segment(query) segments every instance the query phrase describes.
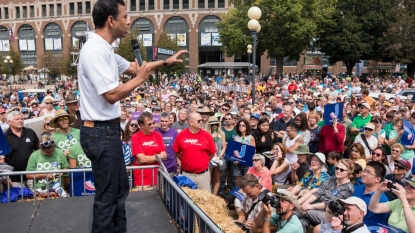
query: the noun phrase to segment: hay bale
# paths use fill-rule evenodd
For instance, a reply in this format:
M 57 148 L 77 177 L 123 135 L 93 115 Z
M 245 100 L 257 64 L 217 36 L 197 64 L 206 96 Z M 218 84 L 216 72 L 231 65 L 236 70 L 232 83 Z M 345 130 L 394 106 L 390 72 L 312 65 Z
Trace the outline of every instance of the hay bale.
M 242 229 L 236 225 L 233 221 L 229 216 L 229 214 L 225 200 L 217 196 L 216 196 L 205 190 L 201 190 L 197 189 L 195 190 L 183 187 L 184 192 L 188 195 L 199 208 L 208 216 L 220 227 L 223 232 L 236 233 L 243 233 Z

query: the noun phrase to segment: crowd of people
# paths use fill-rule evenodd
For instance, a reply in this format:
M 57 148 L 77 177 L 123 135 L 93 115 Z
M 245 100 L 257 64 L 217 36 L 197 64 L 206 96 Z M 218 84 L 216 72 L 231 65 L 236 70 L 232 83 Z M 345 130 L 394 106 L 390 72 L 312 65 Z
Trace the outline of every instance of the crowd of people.
M 314 226 L 314 232 L 341 232 L 343 227 L 348 232 L 369 232 L 366 227 L 379 223 L 389 224 L 406 232 L 415 232 L 415 182 L 412 178 L 415 168 L 413 160 L 415 144 L 402 143 L 405 121 L 415 126 L 415 115 L 411 99 L 402 100 L 398 95 L 388 99 L 381 93 L 377 100 L 369 96 L 369 92 L 393 93 L 413 86 L 412 80 L 404 80 L 400 77 L 381 78 L 373 77 L 366 83 L 359 82 L 359 78 L 327 76 L 323 78 L 290 74 L 281 77 L 256 75 L 256 102 L 252 103 L 247 77 L 221 77 L 211 78 L 187 74 L 178 77 L 169 78 L 162 76 L 159 85 L 148 82 L 141 85 L 120 102 L 121 110 L 120 124 L 125 166 L 160 165 L 157 156 L 161 158 L 170 176 L 183 175 L 195 182 L 199 188 L 207 190 L 226 199 L 230 208 L 235 208 L 238 216 L 236 220 L 253 232 L 307 232 L 308 226 Z M 64 188 L 68 187 L 70 177 L 59 173 L 59 169 L 91 167 L 91 160 L 86 156 L 80 143 L 81 113 L 79 109 L 79 94 L 76 81 L 68 84 L 61 82 L 56 84 L 55 88 L 44 93 L 29 93 L 21 96 L 15 91 L 3 97 L 0 112 L 0 125 L 9 127 L 4 134 L 12 152 L 0 157 L 0 166 L 12 167 L 16 171 L 26 171 L 57 170 L 55 174 L 44 174 L 28 175 L 22 179 L 18 176 L 0 180 L 5 184 L 15 187 L 25 186 L 42 195 L 51 189 L 58 178 Z M 255 147 L 256 151 L 252 159 L 253 166 L 246 166 L 225 159 L 227 145 L 230 140 Z M 147 190 L 156 185 L 157 169 L 135 170 L 130 178 L 132 186 Z M 344 102 L 343 116 L 326 125 L 323 118 L 325 105 Z M 258 196 L 267 190 L 279 197 L 279 207 L 258 203 Z M 39 138 L 32 129 L 24 127 L 24 119 L 41 118 L 43 132 Z M 244 199 L 232 198 L 229 191 L 239 187 Z M 344 208 L 343 213 L 334 213 L 332 207 L 336 202 Z M 248 92 L 237 92 L 245 87 Z

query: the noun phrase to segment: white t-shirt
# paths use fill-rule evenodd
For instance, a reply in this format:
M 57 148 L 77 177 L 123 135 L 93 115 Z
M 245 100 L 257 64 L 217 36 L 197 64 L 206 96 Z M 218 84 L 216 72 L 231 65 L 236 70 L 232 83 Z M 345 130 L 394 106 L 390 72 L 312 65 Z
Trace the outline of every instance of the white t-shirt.
M 78 74 L 79 82 L 79 90 L 82 98 L 80 98 L 81 116 L 82 120 L 99 121 L 104 121 L 119 118 L 121 114 L 121 110 L 119 100 L 114 104 L 110 104 L 103 96 L 103 94 L 118 87 L 118 76 L 128 69 L 130 63 L 119 55 L 115 54 L 112 46 L 100 36 L 93 32 L 87 33 L 88 39 L 81 51 L 79 58 Z
M 298 159 L 297 154 L 291 153 L 286 153 L 286 158 L 289 162 L 290 165 L 297 162 Z M 294 139 L 290 140 L 290 139 L 288 136 L 285 140 L 285 144 L 286 148 L 289 148 L 295 144 L 295 140 L 299 137 L 301 137 L 301 135 L 297 135 Z
M 366 158 L 370 158 L 371 160 L 372 156 L 370 152 L 369 149 L 369 147 L 368 149 L 363 141 L 362 137 L 364 137 L 364 135 L 362 134 L 360 134 L 355 138 L 354 143 L 358 143 L 362 145 L 364 147 L 365 153 Z M 377 138 L 372 135 L 369 140 L 368 138 L 367 141 L 371 151 L 373 151 L 376 147 L 378 145 L 378 141 Z

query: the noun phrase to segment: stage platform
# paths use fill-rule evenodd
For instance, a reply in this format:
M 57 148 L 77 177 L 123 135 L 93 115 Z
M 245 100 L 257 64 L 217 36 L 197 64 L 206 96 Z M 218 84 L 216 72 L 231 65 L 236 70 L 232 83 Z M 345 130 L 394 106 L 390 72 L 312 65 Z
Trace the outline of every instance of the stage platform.
M 38 233 L 45 232 L 55 232 L 64 233 L 69 232 L 86 233 L 91 232 L 93 200 L 93 196 L 88 197 L 77 197 L 27 202 L 4 204 L 0 204 L 1 217 L 0 232 Z M 177 230 L 170 217 L 159 195 L 156 191 L 144 191 L 140 192 L 131 192 L 126 202 L 127 222 L 127 232 L 176 233 Z

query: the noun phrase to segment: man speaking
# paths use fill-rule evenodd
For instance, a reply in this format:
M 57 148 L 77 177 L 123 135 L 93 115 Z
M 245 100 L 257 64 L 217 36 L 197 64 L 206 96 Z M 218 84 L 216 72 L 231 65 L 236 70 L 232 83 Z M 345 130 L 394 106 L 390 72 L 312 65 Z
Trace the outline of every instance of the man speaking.
M 94 6 L 92 14 L 95 31 L 87 34 L 88 40 L 84 45 L 80 53 L 78 71 L 80 95 L 81 115 L 82 122 L 81 127 L 81 145 L 87 157 L 91 160 L 96 192 L 93 210 L 92 232 L 126 232 L 126 218 L 125 201 L 128 195 L 129 185 L 123 157 L 122 145 L 120 141 L 120 118 L 121 112 L 119 100 L 127 97 L 135 88 L 148 79 L 151 71 L 159 67 L 184 62 L 177 57 L 188 52 L 184 50 L 180 51 L 167 59 L 148 63 L 144 61 L 140 67 L 137 62 L 129 62 L 115 53 L 111 45 L 116 39 L 125 37 L 130 27 L 130 20 L 123 0 L 98 0 Z M 118 77 L 122 73 L 136 76 L 125 84 L 118 84 Z

